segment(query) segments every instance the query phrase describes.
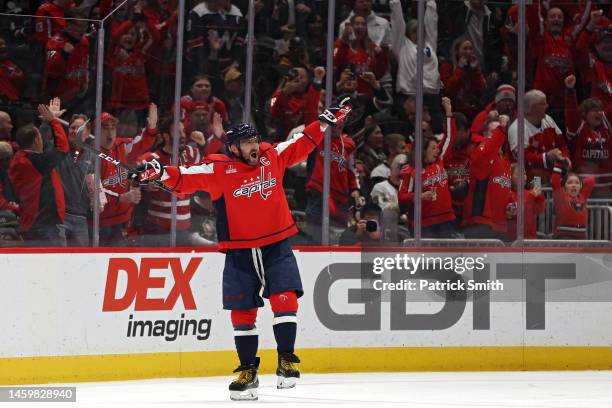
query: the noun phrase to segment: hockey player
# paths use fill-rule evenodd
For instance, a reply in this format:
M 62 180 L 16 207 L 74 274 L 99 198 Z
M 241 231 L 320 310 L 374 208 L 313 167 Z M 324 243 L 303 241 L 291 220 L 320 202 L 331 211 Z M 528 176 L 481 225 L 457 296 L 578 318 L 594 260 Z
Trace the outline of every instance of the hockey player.
M 200 165 L 189 167 L 162 166 L 160 162 L 153 160 L 140 165 L 137 169 L 141 183 L 160 180 L 178 194 L 189 194 L 202 189 L 210 193 L 217 212 L 217 229 L 220 251 L 227 253 L 223 275 L 223 307 L 230 310 L 235 342 L 240 364 L 236 371 L 239 377 L 228 386 L 232 400 L 257 399 L 258 341 L 255 325 L 258 308 L 264 305 L 262 296 L 269 299 L 274 315 L 273 328 L 278 350 L 277 388 L 289 388 L 294 386 L 300 374 L 296 364 L 300 361 L 294 353 L 297 324 L 298 299 L 303 293 L 299 272 L 288 238 L 297 232 L 282 186 L 285 169 L 304 160 L 320 143 L 327 125 L 337 126 L 342 123 L 351 109 L 347 99 L 343 99 L 338 105 L 327 109 L 319 117 L 319 122 L 314 122 L 285 142 L 273 145 L 261 142 L 258 132 L 250 124 L 240 124 L 227 133 L 227 155 L 216 154 L 205 157 Z

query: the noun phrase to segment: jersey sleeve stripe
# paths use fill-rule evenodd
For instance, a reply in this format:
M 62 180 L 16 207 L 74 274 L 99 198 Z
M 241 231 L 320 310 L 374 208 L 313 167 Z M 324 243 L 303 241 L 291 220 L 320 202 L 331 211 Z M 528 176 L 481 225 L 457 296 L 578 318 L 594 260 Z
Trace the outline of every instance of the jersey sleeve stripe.
M 304 136 L 304 134 L 302 133 L 297 133 L 288 140 L 284 142 L 277 144 L 274 148 L 276 151 L 278 155 L 280 155 L 288 148 L 293 144 L 297 142 L 298 140 Z
M 183 175 L 189 175 L 210 174 L 214 174 L 214 163 L 204 163 L 194 166 L 187 167 L 181 166 L 180 169 L 180 173 Z

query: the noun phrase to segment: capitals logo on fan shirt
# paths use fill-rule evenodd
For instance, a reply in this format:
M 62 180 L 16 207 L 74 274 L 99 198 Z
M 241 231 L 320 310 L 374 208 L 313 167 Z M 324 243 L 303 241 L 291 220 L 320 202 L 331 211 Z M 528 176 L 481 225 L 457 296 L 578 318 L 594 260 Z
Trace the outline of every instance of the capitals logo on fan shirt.
M 243 196 L 251 198 L 254 193 L 259 193 L 265 201 L 272 193 L 271 189 L 272 189 L 277 185 L 276 178 L 272 177 L 272 173 L 268 171 L 268 179 L 265 179 L 264 167 L 260 167 L 260 175 L 255 178 L 251 177 L 248 179 L 244 179 L 242 186 L 238 188 L 233 192 L 233 196 L 237 198 Z
M 493 182 L 498 184 L 505 188 L 511 188 L 511 181 L 509 177 L 502 177 L 498 176 L 493 178 Z
M 428 177 L 423 181 L 423 186 L 425 187 L 430 186 L 434 186 L 438 182 L 441 186 L 445 186 L 448 179 L 448 175 L 446 171 L 441 169 L 438 165 L 435 173 Z
M 128 175 L 127 171 L 117 167 L 117 170 L 111 173 L 110 176 L 104 179 L 102 183 L 104 187 L 112 187 L 118 185 L 125 187 L 127 186 Z

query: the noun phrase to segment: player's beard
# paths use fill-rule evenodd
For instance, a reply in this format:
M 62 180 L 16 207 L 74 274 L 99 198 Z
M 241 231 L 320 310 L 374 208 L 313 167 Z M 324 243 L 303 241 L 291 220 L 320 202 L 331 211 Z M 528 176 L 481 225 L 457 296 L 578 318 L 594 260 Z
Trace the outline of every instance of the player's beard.
M 259 154 L 258 150 L 252 149 L 254 150 L 250 150 L 246 156 L 242 151 L 240 152 L 241 158 L 245 163 L 252 166 L 256 166 L 258 162 L 259 158 Z

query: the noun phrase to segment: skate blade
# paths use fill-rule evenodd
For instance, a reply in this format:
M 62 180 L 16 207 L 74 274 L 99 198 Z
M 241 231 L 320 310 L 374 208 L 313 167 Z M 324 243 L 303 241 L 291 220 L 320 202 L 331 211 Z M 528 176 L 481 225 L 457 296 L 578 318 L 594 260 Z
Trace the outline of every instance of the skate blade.
M 277 389 L 287 389 L 295 387 L 296 384 L 298 379 L 295 377 L 285 377 L 277 376 Z
M 253 389 L 249 389 L 244 391 L 230 391 L 230 399 L 234 401 L 249 401 L 258 400 L 258 395 L 257 390 L 258 389 L 254 388 Z

